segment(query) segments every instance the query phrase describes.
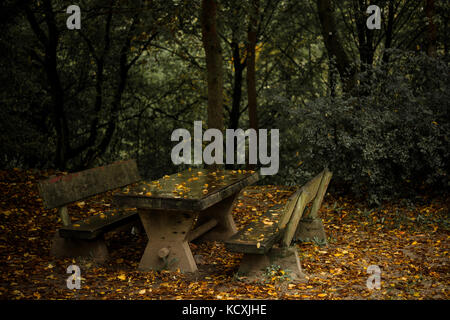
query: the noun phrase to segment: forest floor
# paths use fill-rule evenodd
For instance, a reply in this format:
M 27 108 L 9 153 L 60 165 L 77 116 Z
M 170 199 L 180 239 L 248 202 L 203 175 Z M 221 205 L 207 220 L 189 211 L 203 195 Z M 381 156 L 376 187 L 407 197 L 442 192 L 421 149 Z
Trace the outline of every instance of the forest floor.
M 147 241 L 145 233 L 133 235 L 129 232 L 108 234 L 107 240 L 110 251 L 110 260 L 102 265 L 84 259 L 55 259 L 49 255 L 51 241 L 60 223 L 56 210 L 45 210 L 37 190 L 37 180 L 47 178 L 52 172 L 14 170 L 0 171 L 0 299 L 284 299 L 449 299 L 450 270 L 448 265 L 449 259 L 449 199 L 418 198 L 412 202 L 404 200 L 386 204 L 377 209 L 371 210 L 351 199 L 335 198 L 328 193 L 320 212 L 328 239 L 328 246 L 315 242 L 296 244 L 306 279 L 299 281 L 288 281 L 282 271 L 274 269 L 267 272 L 266 278 L 252 281 L 236 275 L 242 255 L 227 252 L 222 242 L 190 243 L 200 271 L 195 275 L 169 271 L 141 272 L 136 270 Z M 267 188 L 255 186 L 247 189 L 260 192 L 241 193 L 233 212 L 238 228 L 243 226 L 267 204 L 261 199 Z M 111 198 L 110 193 L 105 196 L 99 196 L 69 206 L 69 211 L 74 220 L 106 210 Z M 80 289 L 69 290 L 66 285 L 67 267 L 73 264 L 80 266 L 82 280 Z M 366 283 L 370 275 L 366 269 L 373 264 L 381 269 L 381 289 L 368 289 Z

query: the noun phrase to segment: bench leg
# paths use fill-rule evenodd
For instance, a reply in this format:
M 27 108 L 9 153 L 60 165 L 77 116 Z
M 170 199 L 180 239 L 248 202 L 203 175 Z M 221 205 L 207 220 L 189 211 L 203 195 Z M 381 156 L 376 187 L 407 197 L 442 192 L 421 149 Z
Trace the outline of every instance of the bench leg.
M 308 218 L 300 221 L 298 225 L 294 239 L 296 241 L 310 241 L 314 239 L 321 241 L 325 244 L 327 243 L 326 236 L 322 220 L 317 217 L 312 219 Z
M 215 227 L 198 238 L 201 241 L 223 241 L 228 239 L 237 232 L 237 228 L 233 219 L 232 214 L 233 205 L 236 198 L 239 194 L 235 194 L 208 208 L 200 213 L 199 222 L 203 222 L 209 219 L 213 218 L 217 220 L 217 226 Z
M 103 236 L 99 238 L 92 240 L 88 240 L 65 238 L 61 237 L 57 232 L 52 240 L 50 255 L 59 258 L 74 258 L 81 257 L 93 259 L 95 261 L 100 263 L 105 262 L 108 258 L 108 252 L 106 244 Z
M 290 276 L 292 280 L 305 279 L 305 274 L 303 273 L 297 251 L 295 247 L 285 248 L 277 248 L 273 247 L 268 253 L 263 255 L 259 254 L 244 254 L 238 273 L 245 275 L 252 280 L 255 279 L 264 279 L 264 274 L 269 267 L 278 266 Z
M 159 210 L 153 210 L 139 209 L 139 215 L 149 240 L 139 265 L 139 270 L 145 271 L 152 270 L 170 270 L 174 271 L 178 269 L 182 272 L 193 272 L 197 271 L 197 266 L 187 241 L 187 234 L 191 229 L 197 214 L 187 212 L 183 213 Z
M 328 186 L 332 176 L 332 173 L 325 168 L 323 176 L 311 209 L 309 216 L 303 218 L 298 224 L 294 238 L 295 241 L 309 241 L 314 239 L 327 243 L 323 224 L 322 220 L 318 217 L 318 212 L 321 206 Z

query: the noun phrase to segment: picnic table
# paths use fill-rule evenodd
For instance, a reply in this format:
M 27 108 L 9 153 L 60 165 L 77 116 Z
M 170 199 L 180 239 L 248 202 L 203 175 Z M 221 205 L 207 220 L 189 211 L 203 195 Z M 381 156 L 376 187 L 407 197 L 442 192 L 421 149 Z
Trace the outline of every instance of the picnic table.
M 231 212 L 234 200 L 243 188 L 259 180 L 258 173 L 253 171 L 239 170 L 189 169 L 151 182 L 143 181 L 133 186 L 127 186 L 113 196 L 116 204 L 121 207 L 136 208 L 148 238 L 148 243 L 139 265 L 139 270 L 159 270 L 163 269 L 174 270 L 179 269 L 183 272 L 196 272 L 197 266 L 188 243 L 193 240 L 200 237 L 205 240 L 216 240 L 223 241 L 228 239 L 238 231 L 235 225 Z

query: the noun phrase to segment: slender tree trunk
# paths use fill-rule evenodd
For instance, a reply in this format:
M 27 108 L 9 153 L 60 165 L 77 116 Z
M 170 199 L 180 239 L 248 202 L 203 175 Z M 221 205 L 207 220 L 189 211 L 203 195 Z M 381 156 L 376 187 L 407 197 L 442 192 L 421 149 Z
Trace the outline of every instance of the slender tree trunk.
M 252 0 L 252 9 L 250 15 L 248 30 L 247 58 L 247 87 L 248 101 L 249 123 L 249 127 L 258 130 L 257 104 L 256 77 L 255 72 L 255 68 L 256 62 L 255 58 L 255 53 L 257 38 L 257 17 L 259 4 L 259 0 Z
M 336 95 L 336 89 L 335 91 L 336 83 L 336 79 L 335 70 L 331 61 L 329 60 L 328 80 L 329 84 L 329 92 L 331 97 L 335 97 Z
M 373 30 L 369 30 L 366 25 L 366 21 L 365 10 L 367 7 L 367 2 L 363 0 L 353 1 L 354 5 L 354 9 L 357 15 L 356 23 L 358 40 L 358 49 L 360 56 L 360 60 L 366 65 L 370 66 L 373 62 L 374 53 L 373 40 Z M 363 70 L 365 70 L 365 66 L 362 66 Z
M 321 29 L 324 40 L 324 43 L 330 58 L 335 60 L 336 65 L 342 81 L 344 85 L 343 86 L 344 91 L 349 92 L 355 85 L 356 81 L 355 77 L 356 73 L 356 69 L 352 66 L 351 61 L 344 49 L 337 33 L 337 28 L 334 17 L 333 11 L 330 0 L 317 0 L 318 14 L 321 25 Z
M 240 109 L 242 94 L 243 71 L 245 67 L 245 63 L 241 63 L 241 59 L 240 55 L 239 46 L 237 42 L 233 42 L 232 45 L 233 54 L 234 76 L 233 91 L 233 95 L 232 106 L 230 114 L 230 129 L 236 129 L 239 127 Z
M 205 51 L 207 72 L 208 94 L 208 128 L 216 128 L 223 131 L 223 86 L 222 55 L 219 38 L 217 32 L 216 14 L 217 10 L 217 0 L 202 0 L 201 13 L 202 37 L 203 46 Z
M 383 54 L 383 61 L 386 63 L 390 62 L 389 61 L 389 53 L 385 51 L 389 49 L 390 49 L 392 45 L 393 33 L 394 12 L 394 11 L 394 2 L 390 0 L 388 8 L 388 18 L 386 34 L 385 43 L 384 48 L 385 50 Z
M 70 150 L 69 141 L 69 132 L 67 120 L 64 109 L 65 105 L 65 101 L 64 92 L 58 72 L 57 57 L 57 51 L 59 39 L 59 33 L 57 28 L 52 4 L 50 0 L 44 0 L 43 4 L 44 20 L 48 30 L 47 35 L 40 27 L 36 19 L 34 14 L 29 7 L 25 7 L 25 12 L 28 20 L 33 31 L 36 35 L 43 46 L 45 51 L 45 55 L 43 65 L 47 78 L 50 93 L 52 100 L 52 120 L 56 133 L 56 146 L 54 164 L 56 168 L 62 169 L 66 169 L 68 157 L 67 156 Z
M 433 0 L 426 0 L 426 7 L 425 9 L 428 22 L 428 35 L 427 52 L 428 56 L 433 57 L 437 56 L 436 55 L 436 46 L 437 32 L 437 28 L 433 20 L 435 8 L 435 1 Z
M 110 112 L 111 116 L 104 135 L 96 147 L 88 149 L 88 150 L 81 164 L 82 168 L 90 167 L 97 158 L 106 152 L 114 135 L 118 120 L 122 97 L 125 91 L 128 79 L 128 73 L 132 65 L 133 64 L 127 62 L 127 54 L 129 51 L 131 44 L 131 36 L 126 38 L 125 42 L 120 51 L 118 76 L 119 76 L 117 88 L 115 92 Z M 131 26 L 129 30 L 133 30 L 135 26 L 136 16 Z

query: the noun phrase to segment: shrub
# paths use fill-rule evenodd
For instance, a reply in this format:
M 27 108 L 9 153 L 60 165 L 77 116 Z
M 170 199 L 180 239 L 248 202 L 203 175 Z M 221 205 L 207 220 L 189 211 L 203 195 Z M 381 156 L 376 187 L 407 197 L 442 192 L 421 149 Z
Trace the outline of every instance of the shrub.
M 449 186 L 448 172 L 449 166 L 449 97 L 450 91 L 449 66 L 441 60 L 432 59 L 426 56 L 409 53 L 392 54 L 391 63 L 369 68 L 359 76 L 360 84 L 354 93 L 335 97 L 320 97 L 299 108 L 285 108 L 284 113 L 289 116 L 279 118 L 277 124 L 280 129 L 280 170 L 278 177 L 274 177 L 275 182 L 287 182 L 287 184 L 300 184 L 320 171 L 323 167 L 328 166 L 333 173 L 333 185 L 340 185 L 356 195 L 365 196 L 373 203 L 400 195 L 405 196 L 425 187 L 448 192 Z

